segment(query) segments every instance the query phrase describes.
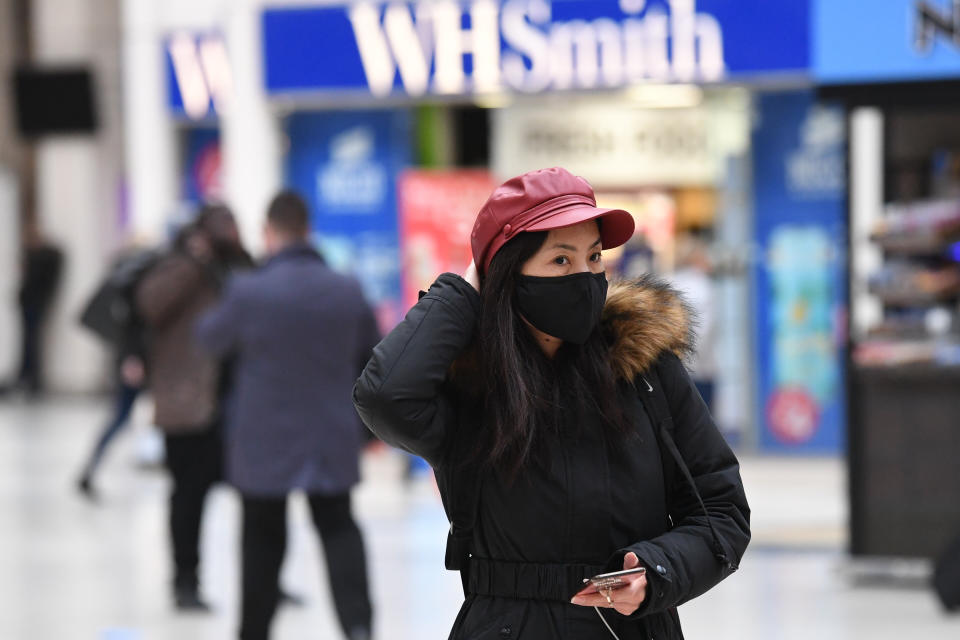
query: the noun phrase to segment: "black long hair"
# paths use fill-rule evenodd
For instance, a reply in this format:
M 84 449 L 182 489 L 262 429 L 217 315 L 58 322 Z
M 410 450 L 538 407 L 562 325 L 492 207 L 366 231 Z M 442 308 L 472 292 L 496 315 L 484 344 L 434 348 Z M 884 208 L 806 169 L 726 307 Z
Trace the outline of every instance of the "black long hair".
M 222 231 L 217 234 L 218 226 L 221 230 L 225 225 L 233 225 L 236 230 L 236 220 L 231 210 L 224 204 L 209 202 L 201 205 L 193 221 L 179 230 L 173 242 L 174 249 L 186 253 L 189 239 L 195 234 L 200 234 L 206 237 L 211 246 L 215 260 L 213 265 L 215 272 L 238 268 L 242 269 L 254 266 L 253 260 L 240 243 L 239 238 L 229 240 L 222 236 Z
M 523 321 L 515 300 L 518 277 L 524 264 L 541 248 L 548 232 L 524 232 L 512 239 L 497 252 L 482 280 L 480 317 L 476 343 L 481 377 L 484 424 L 483 434 L 477 454 L 484 463 L 507 472 L 509 477 L 515 478 L 523 466 L 540 447 L 543 438 L 560 430 L 564 414 L 580 417 L 592 412 L 600 417 L 605 433 L 620 440 L 633 430 L 618 395 L 617 382 L 609 360 L 609 343 L 598 326 L 584 345 L 564 343 L 552 359 L 547 358 Z

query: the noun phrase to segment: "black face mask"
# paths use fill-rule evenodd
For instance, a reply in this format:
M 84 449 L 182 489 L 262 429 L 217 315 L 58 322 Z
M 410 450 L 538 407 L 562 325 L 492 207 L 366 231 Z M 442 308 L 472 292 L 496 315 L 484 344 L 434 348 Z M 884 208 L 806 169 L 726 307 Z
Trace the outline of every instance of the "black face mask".
M 519 275 L 516 293 L 517 305 L 524 318 L 537 329 L 558 339 L 580 345 L 585 343 L 599 322 L 606 299 L 607 283 L 605 273 L 593 273 L 586 272 L 558 277 L 540 277 Z

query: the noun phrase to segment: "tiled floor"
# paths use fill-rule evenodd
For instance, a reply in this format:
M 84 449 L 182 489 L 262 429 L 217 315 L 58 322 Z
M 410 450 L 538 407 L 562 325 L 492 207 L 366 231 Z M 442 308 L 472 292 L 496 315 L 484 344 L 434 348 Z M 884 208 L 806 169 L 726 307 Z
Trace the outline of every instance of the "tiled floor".
M 183 640 L 229 639 L 235 636 L 237 561 L 237 502 L 227 489 L 214 494 L 204 532 L 204 584 L 216 612 L 208 616 L 174 615 L 167 593 L 168 570 L 165 525 L 166 480 L 160 472 L 136 469 L 134 452 L 142 426 L 121 438 L 108 458 L 99 481 L 104 497 L 99 505 L 89 505 L 74 494 L 70 483 L 106 411 L 106 404 L 90 400 L 56 400 L 32 406 L 13 401 L 0 406 L 0 640 Z M 755 541 L 739 573 L 706 596 L 680 609 L 689 640 L 720 640 L 944 640 L 960 638 L 960 618 L 942 616 L 928 590 L 894 585 L 857 587 L 848 578 L 850 564 L 842 552 L 844 536 L 843 468 L 837 460 L 745 459 L 744 476 L 754 512 Z M 382 640 L 444 639 L 461 600 L 459 577 L 441 569 L 446 523 L 431 485 L 424 480 L 406 488 L 398 483 L 399 459 L 386 453 L 365 460 L 365 481 L 356 494 L 357 512 L 366 532 L 377 607 L 377 637 Z M 291 513 L 291 541 L 283 580 L 288 589 L 307 598 L 307 607 L 283 610 L 276 620 L 275 639 L 340 639 L 331 613 L 317 545 L 303 504 L 297 500 Z

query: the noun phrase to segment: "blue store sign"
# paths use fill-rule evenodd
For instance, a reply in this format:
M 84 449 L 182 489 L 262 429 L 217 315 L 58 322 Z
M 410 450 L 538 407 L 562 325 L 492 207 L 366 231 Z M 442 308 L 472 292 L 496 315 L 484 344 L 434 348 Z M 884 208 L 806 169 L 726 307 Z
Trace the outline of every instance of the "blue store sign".
M 755 268 L 758 413 L 761 448 L 768 451 L 838 453 L 843 449 L 845 424 L 844 365 L 846 278 L 845 138 L 843 109 L 817 104 L 809 91 L 761 95 L 757 103 L 759 124 L 753 136 L 755 224 L 755 239 L 762 255 Z
M 960 0 L 886 0 L 865 3 L 861 0 L 814 0 L 813 47 L 813 66 L 815 79 L 823 83 L 853 83 L 960 78 Z
M 646 81 L 673 82 L 712 82 L 782 74 L 805 75 L 809 67 L 809 0 L 432 0 L 385 2 L 362 1 L 345 6 L 269 9 L 263 15 L 266 88 L 272 95 L 302 92 L 351 92 L 366 95 L 451 95 L 492 92 L 504 90 L 529 93 L 560 90 L 613 88 Z
M 396 185 L 397 176 L 410 162 L 410 122 L 407 113 L 399 111 L 355 111 L 295 114 L 287 119 L 286 129 L 290 142 L 286 168 L 287 182 L 305 197 L 311 210 L 314 236 L 331 266 L 359 277 L 369 301 L 375 306 L 382 329 L 391 328 L 402 316 Z

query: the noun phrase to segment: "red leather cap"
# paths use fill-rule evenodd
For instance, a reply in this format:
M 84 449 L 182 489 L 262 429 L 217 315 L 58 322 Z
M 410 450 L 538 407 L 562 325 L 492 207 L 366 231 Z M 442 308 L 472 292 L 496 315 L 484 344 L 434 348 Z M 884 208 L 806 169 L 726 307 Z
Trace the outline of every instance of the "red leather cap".
M 561 168 L 548 168 L 529 172 L 509 180 L 495 190 L 478 214 L 471 236 L 472 253 L 479 272 L 485 273 L 493 257 L 500 248 L 518 233 L 528 231 L 543 231 L 570 226 L 589 220 L 601 218 L 601 240 L 604 250 L 625 244 L 634 233 L 635 223 L 633 216 L 624 210 L 597 208 L 593 190 L 587 181 Z

